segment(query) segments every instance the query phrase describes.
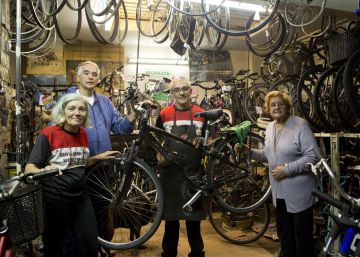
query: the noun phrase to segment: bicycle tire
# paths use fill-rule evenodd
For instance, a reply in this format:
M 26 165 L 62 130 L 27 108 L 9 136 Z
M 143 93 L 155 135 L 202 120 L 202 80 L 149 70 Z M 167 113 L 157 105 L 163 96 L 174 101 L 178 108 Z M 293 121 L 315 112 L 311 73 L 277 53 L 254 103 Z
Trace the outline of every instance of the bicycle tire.
M 36 24 L 40 27 L 45 30 L 51 30 L 54 28 L 54 24 L 51 24 L 50 19 L 51 16 L 47 16 L 36 7 L 36 9 L 34 6 L 32 0 L 27 0 L 28 5 L 33 18 Z M 44 17 L 44 20 L 41 21 L 39 16 L 40 15 Z M 46 24 L 49 23 L 49 25 L 47 28 L 45 24 Z M 37 11 L 39 11 L 39 15 L 37 13 Z M 34 24 L 33 22 L 32 24 Z
M 136 157 L 133 162 L 132 179 L 131 186 L 126 194 L 126 199 L 118 199 L 119 193 L 118 187 L 121 183 L 123 171 L 121 162 L 113 162 L 115 172 L 92 173 L 91 170 L 88 179 L 89 191 L 98 218 L 105 214 L 109 218 L 108 223 L 114 230 L 107 230 L 104 236 L 98 238 L 100 245 L 109 249 L 122 250 L 134 248 L 144 243 L 155 233 L 161 222 L 164 206 L 164 196 L 160 182 L 156 174 L 149 165 L 142 160 Z M 139 233 L 136 239 L 129 237 L 134 230 Z M 95 206 L 101 206 L 96 209 Z
M 208 22 L 219 31 L 224 34 L 232 36 L 244 36 L 244 35 L 253 33 L 259 30 L 264 27 L 267 23 L 271 21 L 277 10 L 279 6 L 280 0 L 275 0 L 270 2 L 274 2 L 273 6 L 272 7 L 270 3 L 268 3 L 268 9 L 269 11 L 271 7 L 271 11 L 269 15 L 261 22 L 255 27 L 254 28 L 246 29 L 245 26 L 239 26 L 236 23 L 237 27 L 245 28 L 242 30 L 230 30 L 232 29 L 228 27 L 221 27 L 221 25 L 216 22 L 213 21 L 208 15 L 204 15 Z M 203 12 L 210 12 L 214 10 L 212 10 L 208 11 L 208 5 L 205 0 L 201 0 L 202 13 Z M 217 9 L 220 9 L 225 8 L 226 10 L 226 16 L 229 21 L 230 19 L 230 9 L 229 7 L 221 6 L 222 7 Z M 249 18 L 255 16 L 254 12 Z M 211 14 L 214 13 L 213 11 Z
M 61 31 L 60 26 L 59 24 L 56 16 L 53 17 L 55 28 L 58 35 L 62 41 L 68 44 L 72 44 L 76 42 L 76 40 L 77 40 L 81 30 L 82 20 L 82 12 L 81 10 L 77 12 L 77 22 L 74 35 L 70 38 L 65 38 L 62 32 Z M 79 5 L 81 4 L 80 0 L 77 0 L 77 1 Z
M 256 122 L 257 120 L 260 116 L 262 117 L 266 116 L 265 113 L 265 97 L 267 93 L 269 90 L 269 86 L 265 83 L 258 83 L 249 88 L 243 100 L 242 104 L 246 114 L 247 118 L 253 122 Z M 258 112 L 258 108 L 262 109 L 262 113 Z
M 203 41 L 207 27 L 208 26 L 206 20 L 201 17 L 195 17 L 195 27 L 193 35 L 193 40 L 192 44 L 195 48 L 196 49 L 201 49 L 201 45 Z
M 303 15 L 304 11 L 304 8 L 306 11 L 306 7 L 302 7 L 306 5 L 306 4 L 310 4 L 314 2 L 312 1 L 303 1 L 285 0 L 285 17 L 287 22 L 292 26 L 296 27 L 309 25 L 316 21 L 322 14 L 325 8 L 326 2 L 326 0 L 322 0 L 321 7 L 320 11 L 316 11 L 312 13 L 314 13 L 314 17 L 312 17 L 310 21 L 304 22 L 303 22 L 305 17 L 306 18 L 310 16 L 308 15 Z M 296 18 L 292 21 L 291 16 L 289 13 L 289 4 L 291 5 L 292 4 L 296 6 L 295 1 L 296 2 L 299 3 L 305 3 L 304 5 L 299 4 L 300 8 L 298 10 L 297 6 L 296 9 L 293 13 L 294 13 Z
M 207 25 L 206 35 L 209 43 L 211 47 L 216 49 L 219 50 L 223 48 L 226 42 L 227 41 L 228 35 L 223 33 L 220 31 L 210 23 L 207 21 L 213 17 L 216 19 L 216 22 L 220 27 L 221 25 L 225 26 L 225 29 L 229 29 L 230 25 L 230 12 L 229 14 L 228 8 L 221 7 L 214 12 L 210 13 L 209 16 L 205 16 L 205 18 Z M 209 7 L 209 5 L 206 5 L 207 10 Z
M 94 5 L 93 7 L 92 1 L 94 1 L 95 5 L 98 4 L 99 4 L 100 1 L 97 0 L 89 0 L 86 6 L 88 9 L 89 15 L 100 16 L 106 15 L 110 10 L 112 6 L 113 6 L 116 1 L 117 0 L 106 0 L 101 2 L 101 4 L 106 4 L 103 10 L 98 11 L 100 12 L 95 12 L 93 9 Z M 107 3 L 104 2 L 107 1 Z
M 70 0 L 66 0 L 66 4 L 70 10 L 75 11 L 79 11 L 83 9 L 86 5 L 89 0 L 83 0 L 83 1 L 78 7 L 74 7 L 70 2 Z
M 316 83 L 319 78 L 326 69 L 321 65 L 317 65 L 308 69 L 302 73 L 297 86 L 297 102 L 298 108 L 301 114 L 309 123 L 313 127 L 315 131 L 319 131 L 322 129 L 322 125 L 319 121 L 314 108 L 314 104 L 315 105 L 313 96 L 315 93 L 316 87 Z M 308 104 L 304 104 L 310 102 L 310 109 Z
M 285 20 L 279 12 L 276 12 L 276 14 L 270 22 L 264 26 L 263 30 L 259 31 L 256 36 L 257 38 L 260 32 L 262 33 L 269 34 L 269 36 L 265 37 L 267 42 L 260 44 L 255 44 L 250 36 L 252 34 L 245 34 L 245 41 L 249 48 L 251 52 L 261 57 L 265 57 L 269 56 L 279 50 L 285 42 L 287 38 L 287 30 Z M 246 25 L 246 28 L 250 28 L 253 19 L 249 19 Z M 272 29 L 275 25 L 276 33 L 271 33 Z
M 203 11 L 203 10 L 200 12 L 191 12 L 185 11 L 180 7 L 173 3 L 174 0 L 167 0 L 168 5 L 177 12 L 178 12 L 184 15 L 191 16 L 203 16 L 211 13 L 219 9 L 226 0 L 219 0 L 220 4 L 217 5 L 213 10 L 209 11 Z M 193 10 L 197 8 L 192 8 L 189 10 Z M 193 5 L 198 3 L 192 3 Z
M 151 17 L 151 34 L 152 34 L 154 38 L 157 37 L 154 41 L 158 43 L 161 41 L 164 42 L 169 37 L 168 32 L 167 25 L 169 21 L 169 18 L 172 14 L 172 9 L 167 5 L 166 4 L 165 0 L 159 0 L 157 4 L 155 5 L 155 9 L 152 14 Z M 160 3 L 164 3 L 162 4 L 160 6 Z M 158 25 L 160 23 L 163 25 Z
M 208 163 L 207 172 L 210 184 L 221 184 L 215 186 L 213 199 L 221 206 L 227 210 L 233 212 L 246 212 L 254 210 L 265 203 L 271 194 L 271 188 L 267 173 L 267 168 L 265 164 L 253 161 L 249 156 L 237 157 L 234 148 L 239 141 L 235 133 L 225 134 L 216 144 L 215 148 L 217 152 L 221 153 L 221 159 L 211 156 Z M 244 142 L 253 149 L 262 149 L 264 145 L 263 138 L 258 135 L 250 132 L 246 137 Z M 245 177 L 243 171 L 246 170 L 250 173 Z M 226 176 L 230 178 L 228 181 L 223 181 Z
M 346 64 L 343 77 L 344 88 L 346 97 L 348 99 L 348 103 L 353 112 L 356 114 L 359 119 L 360 119 L 360 94 L 359 96 L 360 88 L 360 78 L 359 80 L 360 72 L 360 49 L 359 49 L 351 55 Z
M 216 202 L 212 201 L 209 204 L 208 210 L 209 220 L 216 232 L 222 237 L 232 243 L 240 245 L 245 244 L 251 243 L 256 241 L 263 236 L 267 229 L 270 221 L 270 208 L 268 203 L 266 202 L 261 206 L 250 212 L 238 213 L 230 212 L 224 209 L 220 206 L 216 205 Z
M 57 0 L 53 0 L 52 4 L 51 1 L 49 4 L 49 0 L 47 0 L 47 6 L 46 5 L 44 1 L 45 0 L 41 0 L 40 3 L 42 8 L 41 8 L 43 13 L 48 16 L 54 16 L 61 12 L 63 8 L 68 0 L 62 0 L 62 1 L 58 6 Z M 46 7 L 51 7 L 50 8 L 48 11 Z M 55 8 L 55 10 L 51 10 L 51 8 Z
M 193 35 L 194 33 L 196 20 L 191 16 L 186 16 L 182 14 L 181 14 L 179 19 L 177 28 L 179 36 L 182 42 L 192 46 L 193 38 L 194 38 Z
M 360 120 L 353 112 L 348 103 L 346 96 L 345 96 L 343 80 L 343 74 L 345 67 L 345 63 L 339 70 L 335 78 L 335 82 L 333 88 L 332 94 L 332 98 L 334 103 L 335 111 L 336 111 L 338 116 L 341 121 L 342 127 L 347 130 L 353 132 L 360 132 Z
M 323 125 L 323 130 L 331 132 L 336 131 L 342 126 L 337 116 L 337 112 L 335 110 L 334 103 L 332 100 L 332 92 L 336 74 L 338 73 L 339 67 L 332 67 L 323 72 L 319 78 L 316 87 L 314 95 L 315 111 L 320 120 Z

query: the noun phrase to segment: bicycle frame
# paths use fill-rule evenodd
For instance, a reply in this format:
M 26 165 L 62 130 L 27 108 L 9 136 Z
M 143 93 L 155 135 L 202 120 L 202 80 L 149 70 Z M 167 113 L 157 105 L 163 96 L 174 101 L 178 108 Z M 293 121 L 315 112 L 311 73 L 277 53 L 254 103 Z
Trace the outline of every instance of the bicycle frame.
M 321 158 L 319 162 L 315 164 L 310 164 L 312 172 L 317 176 L 321 171 L 325 170 L 329 175 L 335 187 L 341 195 L 347 202 L 343 202 L 326 194 L 319 190 L 315 189 L 313 190 L 313 194 L 318 197 L 324 200 L 331 205 L 339 209 L 341 211 L 338 213 L 327 213 L 334 221 L 331 228 L 328 236 L 326 239 L 325 244 L 320 253 L 319 256 L 327 256 L 329 253 L 331 248 L 343 229 L 351 228 L 355 228 L 357 231 L 357 233 L 350 235 L 345 234 L 344 240 L 341 242 L 340 251 L 337 256 L 348 256 L 344 251 L 349 251 L 350 247 L 353 252 L 355 252 L 355 256 L 359 256 L 360 252 L 360 246 L 355 244 L 360 238 L 360 219 L 356 219 L 356 216 L 359 216 L 360 210 L 360 199 L 356 199 L 352 197 L 345 192 L 336 178 L 330 167 L 324 158 Z
M 222 111 L 216 111 L 212 111 L 212 117 L 206 124 L 204 143 L 201 148 L 201 162 L 203 166 L 203 176 L 199 184 L 188 176 L 184 174 L 184 179 L 189 186 L 197 191 L 193 196 L 182 208 L 186 211 L 192 212 L 191 205 L 197 201 L 202 195 L 208 196 L 214 196 L 212 189 L 219 187 L 225 184 L 242 178 L 248 176 L 248 171 L 243 169 L 240 176 L 223 177 L 215 182 L 210 181 L 210 180 L 206 166 L 206 160 L 211 156 L 221 159 L 221 153 L 218 153 L 213 147 L 209 147 L 208 142 L 211 127 L 212 127 L 221 122 Z M 123 162 L 126 163 L 131 163 L 138 152 L 138 149 L 142 142 L 148 143 L 155 151 L 159 153 L 170 163 L 183 170 L 188 170 L 184 166 L 173 153 L 167 151 L 155 137 L 151 133 L 167 138 L 171 138 L 191 147 L 195 147 L 193 144 L 166 131 L 150 125 L 149 126 L 147 121 L 149 117 L 148 113 L 145 109 L 141 109 L 142 113 L 139 124 L 139 137 L 135 139 L 125 155 Z M 230 166 L 237 167 L 235 164 L 227 160 L 221 160 Z M 131 167 L 127 166 L 128 171 L 126 173 L 131 175 Z M 216 120 L 211 122 L 210 120 Z

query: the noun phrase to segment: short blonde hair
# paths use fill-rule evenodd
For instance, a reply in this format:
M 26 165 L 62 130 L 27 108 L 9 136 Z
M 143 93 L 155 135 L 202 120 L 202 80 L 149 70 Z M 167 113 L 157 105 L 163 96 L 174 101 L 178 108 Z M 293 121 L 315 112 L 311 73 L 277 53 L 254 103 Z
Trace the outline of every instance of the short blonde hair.
M 269 91 L 265 97 L 265 111 L 268 113 L 270 113 L 270 98 L 276 97 L 280 97 L 284 100 L 286 107 L 287 111 L 290 111 L 292 107 L 293 107 L 291 98 L 290 97 L 287 93 L 280 91 Z
M 77 66 L 77 75 L 80 76 L 83 70 L 83 66 L 88 65 L 86 64 L 91 64 L 97 67 L 98 76 L 100 76 L 100 69 L 98 65 L 94 62 L 90 61 L 86 61 L 81 63 Z
M 51 115 L 52 113 L 52 119 L 54 123 L 61 126 L 65 124 L 65 111 L 64 111 L 68 103 L 72 102 L 73 101 L 82 101 L 85 105 L 87 113 L 84 124 L 82 125 L 85 127 L 89 127 L 90 125 L 89 105 L 87 101 L 80 94 L 74 93 L 70 93 L 65 95 L 58 101 L 58 102 L 53 109 Z

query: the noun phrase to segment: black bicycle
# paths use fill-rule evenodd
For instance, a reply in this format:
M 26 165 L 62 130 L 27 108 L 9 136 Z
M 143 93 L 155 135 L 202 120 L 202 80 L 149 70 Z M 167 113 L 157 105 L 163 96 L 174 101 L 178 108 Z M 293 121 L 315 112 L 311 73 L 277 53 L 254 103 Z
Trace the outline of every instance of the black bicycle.
M 99 242 L 103 247 L 111 249 L 129 249 L 141 245 L 153 235 L 160 224 L 163 212 L 164 197 L 160 182 L 155 168 L 143 160 L 148 158 L 150 152 L 159 153 L 169 162 L 181 169 L 185 169 L 182 156 L 178 156 L 161 145 L 162 138 L 172 138 L 191 147 L 195 147 L 189 142 L 173 135 L 159 128 L 148 125 L 149 113 L 147 109 L 152 107 L 149 105 L 138 108 L 141 113 L 138 125 L 138 133 L 133 135 L 133 140 L 112 162 L 100 163 L 90 170 L 96 169 L 101 165 L 108 165 L 107 169 L 88 178 L 88 182 L 96 186 L 90 187 L 90 195 L 97 205 L 103 207 L 100 211 L 108 220 L 108 233 L 104 236 L 99 237 Z M 223 120 L 222 110 L 212 110 L 196 114 L 207 119 L 206 126 L 205 141 L 201 148 L 202 154 L 202 170 L 199 176 L 193 177 L 185 176 L 186 185 L 184 192 L 191 195 L 190 199 L 183 207 L 184 212 L 191 212 L 193 203 L 202 200 L 209 205 L 208 211 L 209 216 L 216 220 L 215 213 L 222 213 L 229 214 L 228 219 L 236 216 L 232 213 L 242 213 L 253 211 L 253 215 L 248 215 L 247 224 L 254 224 L 248 218 L 257 219 L 257 224 L 262 224 L 258 230 L 253 234 L 252 238 L 261 236 L 266 230 L 270 214 L 268 206 L 263 197 L 266 190 L 260 187 L 257 178 L 252 176 L 253 169 L 242 159 L 235 155 L 234 144 L 239 141 L 234 133 L 227 132 L 220 138 L 210 143 L 209 136 L 211 128 Z M 253 140 L 252 134 L 250 132 L 243 140 Z M 246 143 L 250 145 L 258 145 L 250 142 Z M 216 222 L 212 222 L 214 226 L 218 226 Z M 240 219 L 240 214 L 235 218 Z

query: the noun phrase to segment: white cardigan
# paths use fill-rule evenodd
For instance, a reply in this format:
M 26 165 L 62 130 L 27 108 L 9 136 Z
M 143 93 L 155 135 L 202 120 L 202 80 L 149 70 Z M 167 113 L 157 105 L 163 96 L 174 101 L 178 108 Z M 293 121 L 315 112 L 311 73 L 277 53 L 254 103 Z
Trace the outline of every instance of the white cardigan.
M 276 207 L 276 198 L 280 198 L 285 200 L 288 212 L 293 213 L 298 213 L 310 207 L 316 202 L 316 198 L 312 194 L 312 190 L 316 185 L 316 178 L 311 172 L 308 163 L 315 163 L 317 159 L 315 152 L 317 145 L 315 138 L 307 122 L 302 118 L 295 116 L 290 116 L 286 122 L 277 141 L 276 147 L 274 144 L 275 136 L 274 126 L 275 121 L 269 123 L 266 129 L 265 144 L 264 150 L 252 150 L 252 158 L 262 161 L 268 161 L 269 169 L 269 175 L 272 191 L 273 202 Z M 271 175 L 272 168 L 278 165 L 286 165 L 285 171 L 288 176 L 279 181 L 275 180 Z

